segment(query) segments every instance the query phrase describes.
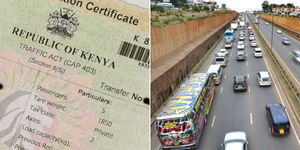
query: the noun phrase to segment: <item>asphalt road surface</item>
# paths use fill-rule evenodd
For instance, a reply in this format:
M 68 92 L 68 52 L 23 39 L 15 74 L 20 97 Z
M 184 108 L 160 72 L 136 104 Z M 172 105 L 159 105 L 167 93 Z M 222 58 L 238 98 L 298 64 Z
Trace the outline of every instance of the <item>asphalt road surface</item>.
M 292 52 L 294 50 L 300 50 L 300 42 L 297 40 L 282 32 L 282 34 L 279 34 L 276 32 L 278 28 L 274 27 L 273 28 L 273 39 L 272 46 L 273 48 L 284 62 L 289 69 L 292 73 L 300 85 L 300 63 L 294 61 L 292 57 L 293 57 Z M 268 26 L 264 20 L 260 19 L 260 23 L 261 24 L 255 26 L 259 27 L 260 34 L 261 33 L 265 38 L 266 36 L 267 41 L 271 44 L 272 27 L 270 22 Z M 291 44 L 290 45 L 286 45 L 282 44 L 282 39 L 285 38 L 286 36 L 289 40 L 290 39 Z
M 221 84 L 217 86 L 215 98 L 203 133 L 199 142 L 200 143 L 197 149 L 202 150 L 218 150 L 222 147 L 220 145 L 224 138 L 225 133 L 232 131 L 245 131 L 249 142 L 248 149 L 253 150 L 296 150 L 300 149 L 300 146 L 293 130 L 291 132 L 288 136 L 280 137 L 273 137 L 270 133 L 265 110 L 265 105 L 271 103 L 282 103 L 274 84 L 270 87 L 259 87 L 256 78 L 256 73 L 260 71 L 269 71 L 263 58 L 253 58 L 253 48 L 250 47 L 249 37 L 247 33 L 246 34 L 245 44 L 246 60 L 244 61 L 236 61 L 237 43 L 237 39 L 240 28 L 235 33 L 235 39 L 233 48 L 229 50 L 228 58 L 229 62 L 223 71 L 223 75 Z M 235 93 L 233 90 L 233 77 L 240 74 L 247 76 L 248 90 L 247 92 Z M 152 150 L 156 150 L 160 148 L 160 145 L 155 131 L 152 131 L 151 144 Z M 224 41 L 222 40 L 217 47 L 215 51 L 218 51 L 219 49 L 224 47 Z

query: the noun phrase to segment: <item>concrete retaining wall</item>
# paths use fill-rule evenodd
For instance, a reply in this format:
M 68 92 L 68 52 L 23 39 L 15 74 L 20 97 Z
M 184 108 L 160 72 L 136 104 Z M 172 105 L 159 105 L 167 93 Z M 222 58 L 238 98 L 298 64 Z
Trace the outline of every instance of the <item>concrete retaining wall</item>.
M 184 23 L 174 24 L 167 25 L 162 27 L 152 27 L 151 30 L 151 46 L 152 54 L 151 58 L 152 63 L 154 63 L 158 60 L 162 58 L 176 50 L 180 47 L 186 44 L 199 37 L 209 33 L 213 30 L 215 29 L 225 22 L 231 19 L 234 14 L 235 13 L 231 13 L 229 14 L 221 15 L 210 17 L 205 19 L 201 19 L 189 21 Z

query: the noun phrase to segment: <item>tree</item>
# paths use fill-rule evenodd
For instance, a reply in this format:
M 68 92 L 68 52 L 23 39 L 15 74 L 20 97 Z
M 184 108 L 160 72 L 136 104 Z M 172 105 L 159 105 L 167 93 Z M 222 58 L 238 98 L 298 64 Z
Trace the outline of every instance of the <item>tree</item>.
M 292 3 L 288 3 L 285 5 L 289 8 L 295 8 L 294 4 Z
M 262 8 L 264 12 L 267 12 L 269 9 L 269 4 L 267 0 L 265 0 L 262 4 Z
M 269 7 L 269 11 L 270 9 L 272 13 L 273 12 L 273 8 L 278 8 L 280 6 L 276 4 L 270 4 Z
M 285 8 L 288 7 L 284 4 L 281 4 L 280 6 L 281 8 Z
M 184 6 L 187 2 L 187 0 L 171 0 L 170 2 L 176 7 L 184 7 Z

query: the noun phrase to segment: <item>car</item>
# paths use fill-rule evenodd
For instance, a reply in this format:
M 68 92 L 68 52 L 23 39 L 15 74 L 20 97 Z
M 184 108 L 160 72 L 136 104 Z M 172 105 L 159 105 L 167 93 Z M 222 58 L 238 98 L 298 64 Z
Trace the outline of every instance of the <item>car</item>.
M 248 29 L 248 33 L 254 32 L 252 30 L 252 29 Z
M 245 36 L 244 35 L 240 35 L 239 37 L 239 41 L 244 41 L 245 40 Z
M 244 42 L 242 41 L 238 41 L 237 48 L 238 50 L 242 50 L 245 49 Z
M 248 30 L 251 29 L 253 28 L 250 26 L 248 26 Z
M 226 57 L 222 57 L 218 56 L 216 57 L 215 58 L 215 64 L 218 64 L 222 66 L 222 67 L 226 67 L 227 63 L 227 61 Z
M 272 83 L 271 78 L 268 72 L 266 71 L 261 71 L 257 73 L 257 79 L 259 86 L 271 86 Z
M 250 35 L 249 38 L 250 41 L 255 40 L 255 39 L 254 35 Z
M 280 30 L 278 28 L 276 32 L 279 34 L 281 34 L 283 32 Z
M 269 23 L 267 22 L 264 24 L 269 25 Z
M 293 52 L 292 52 L 294 60 L 298 63 L 300 63 L 300 50 L 293 50 Z
M 257 20 L 256 19 L 254 23 L 256 24 L 259 24 L 259 21 Z
M 242 31 L 238 34 L 240 35 L 244 35 L 245 33 L 246 32 Z
M 287 38 L 283 38 L 282 41 L 283 44 L 286 45 L 290 45 L 291 44 L 289 39 Z
M 222 144 L 221 143 L 222 150 L 247 150 L 248 148 L 248 143 L 246 133 L 242 131 L 232 131 L 234 132 L 229 132 L 225 134 L 224 140 Z
M 228 55 L 228 50 L 223 48 L 219 50 L 219 56 L 224 57 Z
M 253 49 L 254 51 L 254 56 L 255 58 L 259 58 L 263 57 L 262 51 L 261 48 L 257 48 L 259 47 Z
M 269 123 L 269 129 L 272 135 L 279 136 L 288 135 L 290 132 L 290 122 L 285 109 L 281 104 L 267 104 L 265 108 L 267 114 L 267 118 Z
M 239 91 L 243 92 L 247 91 L 248 86 L 247 88 L 246 76 L 242 75 L 236 75 L 235 77 L 234 75 L 234 80 L 233 89 L 235 92 L 239 92 Z
M 257 47 L 258 45 L 256 41 L 254 39 L 252 42 L 251 40 L 250 46 L 253 47 Z
M 225 43 L 225 48 L 232 48 L 232 44 L 233 45 L 231 41 L 230 40 L 226 40 Z
M 236 58 L 237 61 L 244 61 L 246 58 L 245 52 L 243 51 L 237 51 Z

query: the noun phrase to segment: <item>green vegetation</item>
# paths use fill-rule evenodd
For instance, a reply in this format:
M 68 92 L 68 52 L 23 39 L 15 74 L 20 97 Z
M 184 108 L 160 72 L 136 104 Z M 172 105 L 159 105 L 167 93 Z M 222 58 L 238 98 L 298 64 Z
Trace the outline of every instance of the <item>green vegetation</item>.
M 151 14 L 151 25 L 154 26 L 160 26 L 164 25 L 178 23 L 193 20 L 197 19 L 201 19 L 209 17 L 218 15 L 225 14 L 232 12 L 232 11 L 227 10 L 217 11 L 204 11 L 200 9 L 197 7 L 192 7 L 192 9 L 190 10 L 163 10 L 165 11 L 158 10 L 154 11 L 154 9 L 152 9 Z
M 268 4 L 270 3 L 266 0 L 262 3 L 261 7 L 262 5 L 263 12 L 273 12 L 273 10 L 271 9 L 276 8 L 295 8 L 294 4 L 293 3 L 281 4 L 276 4 L 272 3 L 274 4 Z

